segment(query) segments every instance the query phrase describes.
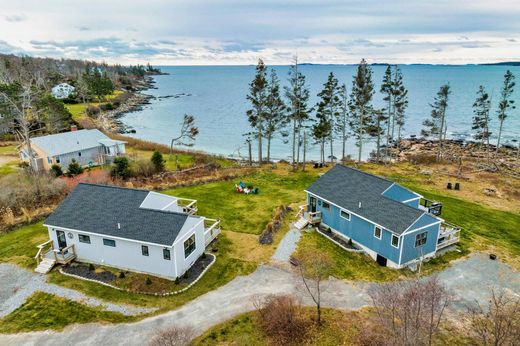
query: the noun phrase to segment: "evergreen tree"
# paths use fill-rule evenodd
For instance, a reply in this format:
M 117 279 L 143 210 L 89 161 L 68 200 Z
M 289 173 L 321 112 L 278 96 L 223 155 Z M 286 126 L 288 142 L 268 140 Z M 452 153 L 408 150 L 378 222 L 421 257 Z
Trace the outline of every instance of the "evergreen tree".
M 346 85 L 342 84 L 339 88 L 339 94 L 340 104 L 339 111 L 337 115 L 334 128 L 336 133 L 340 136 L 342 143 L 342 155 L 341 160 L 343 161 L 346 156 L 346 144 L 349 134 L 349 116 L 348 97 Z
M 111 170 L 111 175 L 112 177 L 121 179 L 125 180 L 130 177 L 130 171 L 129 162 L 127 158 L 123 156 L 122 157 L 118 157 L 114 158 L 113 163 L 114 165 Z
M 513 93 L 515 84 L 514 77 L 510 70 L 507 70 L 504 76 L 504 83 L 501 92 L 501 96 L 498 109 L 498 113 L 497 115 L 500 122 L 497 144 L 497 152 L 500 146 L 503 124 L 508 115 L 508 109 L 515 109 L 514 101 L 511 97 L 512 93 Z
M 438 151 L 437 158 L 438 162 L 441 158 L 442 150 L 442 143 L 445 136 L 447 126 L 446 123 L 446 112 L 448 105 L 448 99 L 451 92 L 448 84 L 441 86 L 434 100 L 434 104 L 430 104 L 431 109 L 431 119 L 427 119 L 422 123 L 425 127 L 421 132 L 422 135 L 426 137 L 438 137 Z
M 278 78 L 274 69 L 271 69 L 270 78 L 268 86 L 268 92 L 266 104 L 266 111 L 264 120 L 265 122 L 264 128 L 267 141 L 267 161 L 270 162 L 271 156 L 271 140 L 278 131 L 284 135 L 281 131 L 287 125 L 286 109 L 287 109 L 280 95 L 280 87 Z
M 250 84 L 250 94 L 246 97 L 251 103 L 252 109 L 248 110 L 247 113 L 248 119 L 250 124 L 253 129 L 253 133 L 258 141 L 258 158 L 260 165 L 263 161 L 262 152 L 262 143 L 264 132 L 264 125 L 265 121 L 268 90 L 268 83 L 266 77 L 266 67 L 262 59 L 259 59 L 256 69 L 256 76 Z
M 386 147 L 387 155 L 388 157 L 389 143 L 390 145 L 391 123 L 394 121 L 393 112 L 394 85 L 392 78 L 392 69 L 390 65 L 387 65 L 381 86 L 380 91 L 383 95 L 383 99 L 386 104 L 382 111 L 386 113 Z M 378 161 L 379 159 L 379 153 L 378 155 Z
M 165 161 L 162 154 L 158 151 L 154 151 L 153 155 L 152 153 L 151 161 L 154 167 L 156 172 L 160 172 L 164 171 L 165 167 Z
M 74 176 L 83 173 L 83 167 L 74 159 L 72 159 L 68 166 L 67 171 L 67 175 L 70 176 Z
M 362 149 L 364 140 L 365 133 L 373 126 L 372 105 L 371 103 L 374 92 L 374 86 L 372 80 L 372 71 L 363 58 L 358 66 L 356 75 L 354 77 L 349 103 L 349 107 L 352 115 L 351 126 L 355 134 L 358 148 L 358 162 L 361 162 Z
M 302 134 L 310 115 L 312 109 L 308 107 L 308 102 L 310 94 L 309 90 L 306 84 L 305 76 L 299 72 L 298 67 L 297 58 L 294 65 L 292 65 L 289 71 L 289 86 L 285 87 L 285 95 L 288 101 L 289 108 L 288 117 L 288 121 L 292 123 L 292 164 L 299 164 L 299 155 L 302 142 Z
M 381 156 L 381 136 L 384 134 L 385 130 L 383 127 L 383 123 L 385 123 L 388 119 L 383 110 L 375 109 L 373 110 L 374 118 L 374 124 L 368 128 L 368 132 L 370 136 L 376 138 L 376 162 L 380 162 Z
M 490 96 L 485 90 L 481 84 L 477 93 L 477 97 L 473 105 L 473 122 L 472 129 L 476 130 L 475 139 L 480 140 L 483 147 L 485 141 L 487 141 L 487 145 L 489 149 L 489 138 L 491 134 L 489 131 L 489 115 L 491 104 Z
M 408 106 L 408 91 L 404 85 L 401 70 L 396 66 L 395 68 L 393 86 L 394 97 L 393 98 L 393 106 L 392 129 L 391 135 L 392 141 L 394 138 L 394 122 L 398 128 L 397 134 L 397 138 L 398 148 L 400 148 L 400 144 L 402 131 L 405 123 L 405 113 Z
M 340 90 L 338 85 L 338 81 L 331 72 L 328 76 L 327 80 L 322 91 L 317 96 L 322 100 L 318 101 L 316 115 L 318 119 L 318 132 L 315 126 L 315 137 L 317 133 L 321 136 L 326 135 L 327 138 L 316 138 L 324 145 L 326 139 L 328 139 L 330 144 L 330 157 L 332 162 L 334 156 L 333 149 L 333 136 L 334 132 L 332 130 L 335 123 L 335 119 L 340 115 L 341 100 L 339 94 Z
M 330 134 L 332 130 L 331 124 L 324 113 L 317 111 L 316 115 L 317 121 L 313 126 L 312 131 L 313 129 L 313 137 L 315 138 L 316 142 L 320 144 L 320 160 L 323 164 L 325 161 L 325 151 L 324 151 L 326 139 L 329 138 Z

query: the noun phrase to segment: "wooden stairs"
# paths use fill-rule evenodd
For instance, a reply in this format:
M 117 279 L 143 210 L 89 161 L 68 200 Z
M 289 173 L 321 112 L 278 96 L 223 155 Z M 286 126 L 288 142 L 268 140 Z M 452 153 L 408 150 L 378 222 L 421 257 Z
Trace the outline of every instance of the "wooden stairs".
M 309 220 L 306 218 L 305 217 L 301 217 L 294 225 L 298 230 L 302 230 L 304 228 L 309 224 Z
M 44 258 L 38 265 L 35 271 L 39 273 L 44 274 L 48 273 L 54 266 L 56 264 L 56 260 L 47 258 Z

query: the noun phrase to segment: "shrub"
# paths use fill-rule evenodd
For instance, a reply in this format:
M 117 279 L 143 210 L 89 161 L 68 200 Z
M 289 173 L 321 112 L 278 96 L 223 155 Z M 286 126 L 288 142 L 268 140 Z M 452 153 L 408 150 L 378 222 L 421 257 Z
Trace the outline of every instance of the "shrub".
M 95 271 L 95 267 L 91 262 L 88 267 L 89 267 L 89 271 Z
M 301 344 L 305 337 L 308 323 L 302 316 L 300 306 L 296 300 L 292 297 L 287 295 L 269 295 L 263 300 L 253 302 L 259 313 L 259 324 L 264 333 L 271 338 L 274 344 Z
M 61 166 L 59 164 L 55 164 L 51 166 L 51 168 L 50 172 L 54 177 L 58 177 L 63 175 L 63 172 Z
M 179 327 L 173 326 L 169 328 L 158 332 L 150 341 L 149 346 L 186 346 L 190 344 L 191 340 L 195 338 L 195 334 L 193 330 L 189 327 Z
M 178 277 L 176 277 L 174 281 L 174 282 L 176 285 L 180 284 L 180 278 Z
M 164 159 L 162 155 L 159 151 L 154 151 L 154 152 L 151 158 L 151 161 L 154 166 L 156 171 L 159 172 L 165 171 L 164 170 L 165 166 L 164 163 L 165 163 Z
M 183 278 L 186 279 L 190 278 L 188 277 L 190 276 L 188 271 L 187 271 L 183 274 Z
M 127 158 L 125 157 L 118 157 L 114 159 L 113 164 L 114 164 L 111 170 L 111 176 L 115 178 L 123 179 L 124 180 L 128 179 L 130 175 L 129 162 Z
M 112 103 L 108 102 L 109 103 L 103 104 L 101 105 L 100 108 L 105 111 L 114 110 L 116 108 Z
M 120 272 L 118 276 L 120 279 L 124 279 L 125 277 L 125 273 L 124 272 Z
M 155 167 L 154 166 L 151 161 L 141 160 L 139 160 L 134 162 L 132 166 L 131 172 L 131 176 L 136 177 L 151 177 L 156 171 Z
M 151 285 L 152 283 L 152 279 L 151 281 L 150 277 L 147 277 L 145 281 L 146 285 Z
M 70 176 L 74 176 L 83 173 L 83 167 L 74 159 L 72 159 L 67 169 L 67 175 Z
M 87 115 L 92 117 L 97 116 L 100 112 L 101 111 L 99 107 L 95 106 L 89 106 L 86 111 Z

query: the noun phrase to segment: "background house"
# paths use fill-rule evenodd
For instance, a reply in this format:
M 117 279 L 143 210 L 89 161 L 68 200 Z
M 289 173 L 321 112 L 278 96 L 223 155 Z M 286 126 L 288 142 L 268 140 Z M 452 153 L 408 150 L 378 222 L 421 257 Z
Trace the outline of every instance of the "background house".
M 125 154 L 125 142 L 111 139 L 97 129 L 85 130 L 75 130 L 74 126 L 71 131 L 63 133 L 31 138 L 31 146 L 35 160 L 30 165 L 37 170 L 44 170 L 49 171 L 53 164 L 59 164 L 65 171 L 73 158 L 82 166 L 92 166 L 110 163 L 113 157 L 119 156 Z M 27 146 L 23 146 L 20 151 L 20 156 L 22 160 L 28 162 L 29 158 L 28 150 Z
M 346 239 L 350 239 L 381 265 L 399 268 L 411 265 L 423 258 L 433 257 L 438 251 L 458 241 L 459 228 L 448 225 L 440 218 L 432 213 L 435 209 L 429 209 L 420 204 L 423 196 L 386 179 L 341 165 L 337 165 L 307 188 L 308 208 L 305 220 L 317 217 L 323 227 L 332 231 Z
M 62 83 L 55 86 L 51 89 L 51 95 L 56 98 L 59 99 L 65 99 L 72 95 L 73 92 L 74 94 L 75 88 L 67 83 Z
M 105 265 L 122 269 L 151 274 L 162 277 L 173 279 L 185 273 L 203 253 L 208 245 L 219 233 L 219 221 L 195 215 L 197 201 L 182 199 L 149 191 L 92 184 L 80 183 L 54 212 L 43 223 L 48 229 L 51 251 L 43 252 L 37 272 L 49 271 L 55 263 L 66 263 L 75 260 Z

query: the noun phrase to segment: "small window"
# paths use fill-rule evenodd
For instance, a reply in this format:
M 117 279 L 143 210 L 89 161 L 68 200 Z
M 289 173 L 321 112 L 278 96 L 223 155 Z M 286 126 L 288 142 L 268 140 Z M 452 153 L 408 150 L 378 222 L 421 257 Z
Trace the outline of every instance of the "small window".
M 116 244 L 115 240 L 107 239 L 103 239 L 103 244 L 106 246 L 115 247 L 116 245 Z
M 185 258 L 186 258 L 194 251 L 196 247 L 195 240 L 195 234 L 194 234 L 184 242 L 184 246 Z
M 345 219 L 350 221 L 350 213 L 349 213 L 345 211 L 341 210 L 340 212 L 340 216 Z
M 322 205 L 322 201 L 320 200 L 318 200 L 318 205 L 321 206 Z
M 79 234 L 78 236 L 79 238 L 79 242 L 90 244 L 91 243 L 90 238 L 88 235 Z
M 62 162 L 60 161 L 60 157 L 58 155 L 56 158 L 56 163 L 60 164 L 58 163 Z
M 142 255 L 145 256 L 149 256 L 149 251 L 148 246 L 142 245 L 141 247 L 142 251 Z
M 323 208 L 326 209 L 330 209 L 330 207 L 329 203 L 323 202 Z
M 415 240 L 415 247 L 419 247 L 425 244 L 426 244 L 427 240 L 427 232 L 422 232 L 424 233 L 417 234 Z
M 166 260 L 171 260 L 170 251 L 169 249 L 163 249 L 163 258 Z
M 52 164 L 52 160 L 51 157 L 48 157 L 48 164 Z
M 78 152 L 78 156 L 81 157 L 81 152 Z
M 376 226 L 374 229 L 374 237 L 379 238 L 377 239 L 381 239 L 382 234 L 382 230 L 381 228 Z
M 399 237 L 395 236 L 397 235 L 392 235 L 391 244 L 394 247 L 398 248 L 399 246 Z

